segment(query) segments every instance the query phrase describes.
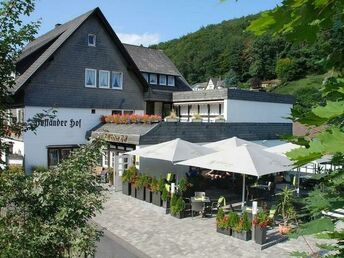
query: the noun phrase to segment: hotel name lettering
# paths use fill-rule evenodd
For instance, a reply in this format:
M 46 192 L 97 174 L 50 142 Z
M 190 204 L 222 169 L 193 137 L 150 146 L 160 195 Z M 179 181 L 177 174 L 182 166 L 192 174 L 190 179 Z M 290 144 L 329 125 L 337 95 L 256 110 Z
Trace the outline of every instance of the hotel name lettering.
M 82 120 L 80 119 L 61 120 L 59 120 L 61 119 L 45 119 L 39 122 L 39 124 L 40 126 L 45 127 L 62 127 L 77 128 L 81 128 L 81 124 Z
M 114 134 L 103 134 L 103 139 L 107 141 L 114 142 L 124 143 L 128 143 L 129 138 L 128 135 Z

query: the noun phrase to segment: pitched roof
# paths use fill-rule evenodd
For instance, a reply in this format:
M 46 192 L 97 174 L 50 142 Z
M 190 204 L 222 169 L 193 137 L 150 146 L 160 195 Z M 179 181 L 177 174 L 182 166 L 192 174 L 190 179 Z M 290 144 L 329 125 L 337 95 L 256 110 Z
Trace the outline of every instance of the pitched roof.
M 27 81 L 53 54 L 83 23 L 87 18 L 94 14 L 96 14 L 100 19 L 108 32 L 113 39 L 115 43 L 128 62 L 131 68 L 138 77 L 145 89 L 149 88 L 148 87 L 147 83 L 140 72 L 138 68 L 129 54 L 117 36 L 99 8 L 98 7 L 68 22 L 56 27 L 52 30 L 45 34 L 39 37 L 27 45 L 23 50 L 21 55 L 17 61 L 18 62 L 22 60 L 41 48 L 45 46 L 49 43 L 53 42 L 31 65 L 27 70 L 16 79 L 16 85 L 11 91 L 15 93 L 24 85 Z
M 123 44 L 138 67 L 141 72 L 146 72 L 162 74 L 167 74 L 177 76 L 181 76 L 181 74 L 171 60 L 166 56 L 162 50 L 153 49 L 141 46 L 137 46 L 128 44 Z

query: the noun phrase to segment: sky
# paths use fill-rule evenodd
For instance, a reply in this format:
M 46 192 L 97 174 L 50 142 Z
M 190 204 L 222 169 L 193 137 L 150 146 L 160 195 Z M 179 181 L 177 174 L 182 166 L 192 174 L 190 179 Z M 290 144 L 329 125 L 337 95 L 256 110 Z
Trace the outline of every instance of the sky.
M 94 8 L 99 7 L 117 34 L 124 43 L 139 45 L 141 44 L 146 46 L 173 39 L 178 38 L 189 33 L 196 31 L 203 26 L 219 23 L 224 20 L 227 20 L 256 13 L 260 11 L 274 8 L 282 0 L 229 0 L 222 2 L 219 0 L 96 0 L 37 0 L 36 8 L 33 14 L 29 17 L 24 19 L 25 22 L 40 19 L 42 23 L 38 35 L 41 35 L 54 28 L 54 24 L 66 22 Z

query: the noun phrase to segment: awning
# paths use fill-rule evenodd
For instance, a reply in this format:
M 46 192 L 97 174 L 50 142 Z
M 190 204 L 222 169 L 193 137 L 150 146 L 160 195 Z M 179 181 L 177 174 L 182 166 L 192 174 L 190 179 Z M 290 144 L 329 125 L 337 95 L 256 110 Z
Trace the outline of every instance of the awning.
M 178 102 L 172 104 L 174 105 L 183 105 L 198 104 L 221 104 L 225 102 L 222 100 L 217 100 L 215 101 L 200 101 L 184 102 Z
M 91 131 L 90 137 L 93 138 L 100 137 L 105 140 L 109 142 L 122 143 L 130 144 L 139 145 L 140 139 L 141 136 L 147 133 L 157 125 L 157 123 L 149 124 L 120 124 L 106 123 L 97 127 Z

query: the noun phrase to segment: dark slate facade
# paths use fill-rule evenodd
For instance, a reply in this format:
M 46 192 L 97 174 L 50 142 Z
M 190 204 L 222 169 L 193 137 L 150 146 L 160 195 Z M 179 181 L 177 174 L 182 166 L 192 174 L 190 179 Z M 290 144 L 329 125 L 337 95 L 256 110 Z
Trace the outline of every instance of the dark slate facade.
M 114 41 L 101 23 L 98 16 L 92 15 L 76 30 L 50 58 L 29 81 L 25 86 L 24 95 L 24 105 L 29 106 L 46 106 L 76 108 L 93 108 L 116 109 L 144 109 L 144 98 L 143 100 L 144 87 L 132 70 L 128 61 L 120 51 Z M 85 68 L 97 69 L 98 70 L 119 71 L 123 72 L 123 90 L 91 88 L 85 87 Z M 87 37 L 89 33 L 96 34 L 96 47 L 90 47 L 87 43 Z
M 146 134 L 140 137 L 140 145 L 146 145 L 155 144 L 179 138 L 196 143 L 213 142 L 236 136 L 243 139 L 251 141 L 260 140 L 271 140 L 278 139 L 283 135 L 292 135 L 292 123 L 194 123 L 166 122 L 164 123 L 160 123 Z

